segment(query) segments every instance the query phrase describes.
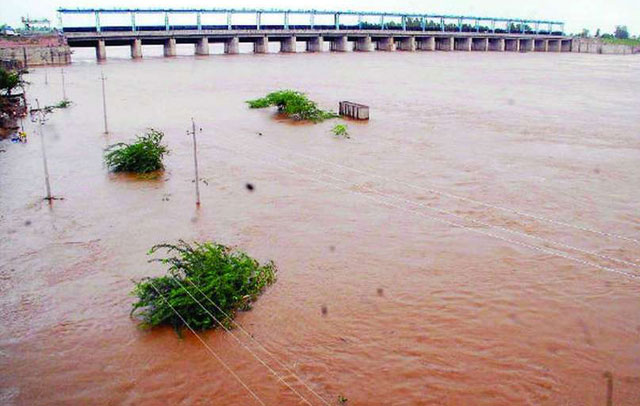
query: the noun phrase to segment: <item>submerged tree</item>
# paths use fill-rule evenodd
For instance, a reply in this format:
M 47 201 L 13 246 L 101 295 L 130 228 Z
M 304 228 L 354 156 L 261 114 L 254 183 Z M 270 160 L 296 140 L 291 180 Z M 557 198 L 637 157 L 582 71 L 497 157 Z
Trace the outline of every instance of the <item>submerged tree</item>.
M 308 120 L 314 122 L 319 122 L 328 119 L 338 117 L 335 113 L 319 109 L 316 103 L 308 99 L 304 93 L 292 90 L 280 90 L 269 94 L 262 98 L 247 101 L 249 107 L 254 109 L 259 108 L 264 108 L 272 106 L 277 107 L 279 112 L 295 120 Z
M 165 244 L 154 246 L 148 254 L 164 249 L 169 257 L 149 261 L 169 265 L 167 275 L 153 278 L 145 278 L 137 282 L 133 293 L 139 300 L 134 304 L 131 314 L 141 318 L 141 327 L 153 327 L 163 325 L 172 326 L 179 335 L 182 328 L 190 327 L 196 330 L 212 329 L 221 326 L 228 327 L 237 312 L 249 310 L 251 305 L 266 288 L 275 282 L 277 269 L 272 262 L 262 264 L 244 253 L 217 243 L 189 244 L 181 240 L 177 245 Z
M 164 133 L 150 128 L 145 135 L 137 137 L 135 141 L 131 143 L 119 143 L 109 146 L 105 151 L 104 157 L 107 167 L 114 172 L 124 172 L 147 173 L 162 169 L 164 168 L 163 161 L 164 155 L 169 153 L 168 148 L 162 144 Z

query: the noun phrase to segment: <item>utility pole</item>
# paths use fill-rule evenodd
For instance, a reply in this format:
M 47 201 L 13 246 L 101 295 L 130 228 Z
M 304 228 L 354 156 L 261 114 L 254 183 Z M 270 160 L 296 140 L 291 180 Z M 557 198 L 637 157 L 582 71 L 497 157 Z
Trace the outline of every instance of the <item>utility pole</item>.
M 45 181 L 46 191 L 47 195 L 45 199 L 51 203 L 54 198 L 52 197 L 49 176 L 49 175 L 44 137 L 43 125 L 46 120 L 45 116 L 45 112 L 40 108 L 39 100 L 36 98 L 37 112 L 38 116 L 37 120 L 38 124 L 38 132 L 40 137 L 41 143 Z
M 62 87 L 63 96 L 63 100 L 67 100 L 67 98 L 65 84 L 64 68 L 61 68 Z
M 108 132 L 107 115 L 106 99 L 105 86 L 105 79 L 104 74 L 101 70 L 102 93 L 103 108 L 104 122 L 104 133 L 106 134 L 110 133 Z
M 199 179 L 198 165 L 197 154 L 197 146 L 196 131 L 196 127 L 193 117 L 192 120 L 192 128 L 191 132 L 187 131 L 187 133 L 192 135 L 193 139 L 194 166 L 195 170 L 195 177 L 196 199 L 196 206 L 200 208 L 200 202 Z

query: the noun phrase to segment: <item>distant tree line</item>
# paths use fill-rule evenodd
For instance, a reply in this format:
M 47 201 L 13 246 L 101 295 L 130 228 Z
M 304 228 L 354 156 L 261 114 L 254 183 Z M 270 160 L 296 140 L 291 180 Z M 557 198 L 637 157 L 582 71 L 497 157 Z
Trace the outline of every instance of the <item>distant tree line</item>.
M 607 33 L 601 34 L 601 30 L 598 28 L 594 36 L 595 38 L 614 39 L 626 40 L 627 39 L 640 39 L 640 36 L 631 36 L 629 32 L 628 27 L 624 25 L 617 25 L 613 33 Z M 591 34 L 589 30 L 585 28 L 579 35 L 580 37 L 587 38 L 592 38 Z

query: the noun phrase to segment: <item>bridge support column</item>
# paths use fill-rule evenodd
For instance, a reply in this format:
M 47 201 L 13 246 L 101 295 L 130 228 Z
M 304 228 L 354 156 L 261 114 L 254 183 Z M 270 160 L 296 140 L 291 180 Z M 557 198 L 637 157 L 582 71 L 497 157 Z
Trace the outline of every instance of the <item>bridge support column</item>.
M 132 59 L 138 59 L 142 58 L 142 44 L 140 39 L 134 39 L 130 46 L 131 56 Z
M 532 52 L 535 50 L 534 46 L 534 40 L 530 39 L 521 39 L 519 40 L 520 44 L 520 51 L 523 52 Z
M 107 58 L 105 41 L 103 40 L 98 40 L 96 48 L 96 58 L 101 61 L 106 59 Z
M 175 38 L 170 38 L 165 40 L 164 47 L 164 56 L 167 57 L 172 57 L 176 56 L 176 42 Z
M 506 48 L 506 43 L 504 38 L 490 38 L 492 39 L 488 39 L 489 43 L 489 51 L 501 52 L 505 52 Z
M 488 49 L 488 38 L 473 38 L 471 39 L 472 49 L 473 51 L 477 51 L 486 52 Z
M 505 50 L 509 52 L 519 52 L 519 47 L 520 43 L 518 39 L 505 39 Z
M 281 52 L 286 53 L 295 53 L 296 51 L 296 36 L 292 36 L 285 39 L 281 42 Z
M 416 50 L 416 41 L 415 37 L 407 37 L 409 38 L 404 38 L 400 39 L 400 50 L 403 51 L 407 51 L 412 52 Z
M 433 37 L 428 37 L 426 38 L 421 38 L 417 40 L 417 49 L 425 51 L 434 51 L 435 49 L 435 38 Z
M 396 49 L 396 47 L 395 42 L 393 37 L 388 37 L 378 40 L 377 45 L 377 49 L 380 51 L 385 51 L 389 52 L 397 50 Z
M 361 52 L 368 52 L 372 51 L 372 40 L 370 36 L 367 36 L 362 38 L 358 38 L 356 41 L 355 50 Z
M 254 44 L 254 53 L 260 54 L 264 54 L 268 53 L 268 39 L 265 35 L 265 37 L 259 38 L 257 40 Z
M 528 43 L 527 48 L 528 52 L 535 52 L 535 40 L 533 39 L 529 39 L 527 45 Z
M 320 36 L 310 38 L 306 46 L 307 52 L 323 52 L 324 48 L 324 39 Z
M 209 44 L 207 36 L 199 39 L 198 40 L 195 46 L 195 54 L 198 55 L 209 55 Z
M 239 54 L 239 39 L 238 37 L 234 37 L 225 42 L 224 51 L 227 54 Z
M 348 51 L 347 46 L 347 38 L 346 36 L 342 36 L 332 40 L 330 46 L 330 50 L 336 52 L 346 52 Z
M 472 50 L 472 41 L 470 37 L 468 38 L 460 38 L 454 39 L 454 45 L 455 43 L 454 49 L 460 51 L 467 51 L 467 52 Z

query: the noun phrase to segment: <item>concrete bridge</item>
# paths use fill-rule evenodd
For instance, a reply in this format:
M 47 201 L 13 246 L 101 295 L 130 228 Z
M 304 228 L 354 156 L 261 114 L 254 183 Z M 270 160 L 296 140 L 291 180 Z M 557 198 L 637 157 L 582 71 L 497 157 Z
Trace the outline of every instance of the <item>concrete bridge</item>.
M 95 26 L 63 26 L 63 31 L 70 47 L 95 47 L 98 60 L 107 59 L 106 47 L 112 45 L 130 45 L 132 58 L 142 58 L 142 45 L 164 45 L 164 56 L 176 56 L 176 44 L 186 43 L 194 45 L 196 55 L 209 55 L 209 43 L 223 43 L 226 54 L 238 54 L 240 43 L 252 43 L 255 53 L 267 53 L 269 42 L 280 42 L 280 52 L 296 52 L 298 42 L 305 42 L 307 52 L 322 52 L 325 48 L 324 43 L 328 42 L 330 51 L 343 52 L 352 50 L 364 52 L 376 50 L 383 51 L 407 51 L 554 52 L 572 52 L 573 39 L 562 34 L 564 24 L 560 22 L 537 20 L 503 19 L 440 15 L 373 13 L 343 11 L 230 9 L 58 9 L 60 17 L 71 14 L 89 14 L 95 17 Z M 129 14 L 132 22 L 122 25 L 102 26 L 100 18 L 102 14 Z M 160 14 L 164 16 L 164 25 L 137 25 L 135 17 L 139 14 Z M 195 25 L 171 25 L 171 16 L 175 14 L 194 14 Z M 202 23 L 202 14 L 224 14 L 227 24 L 209 25 Z M 262 25 L 263 14 L 280 14 L 283 18 L 281 24 Z M 233 16 L 239 14 L 243 15 L 254 14 L 255 24 L 233 24 Z M 304 24 L 289 24 L 291 14 L 309 18 Z M 315 24 L 318 16 L 330 16 L 332 24 Z

